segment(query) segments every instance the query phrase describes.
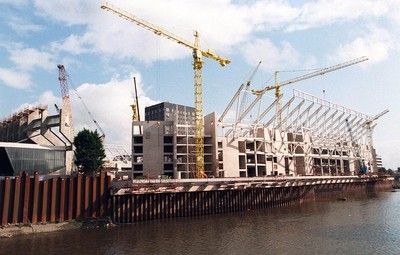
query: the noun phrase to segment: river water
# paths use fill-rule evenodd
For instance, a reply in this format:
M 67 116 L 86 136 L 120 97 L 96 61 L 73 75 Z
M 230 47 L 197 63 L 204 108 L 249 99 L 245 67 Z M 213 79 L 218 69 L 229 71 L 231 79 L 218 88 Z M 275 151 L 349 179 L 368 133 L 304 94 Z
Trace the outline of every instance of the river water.
M 400 254 L 400 192 L 376 193 L 365 199 L 341 201 L 317 202 L 308 202 L 298 207 L 290 208 L 278 208 L 217 215 L 161 220 L 108 228 L 68 230 L 63 232 L 47 233 L 25 236 L 19 236 L 0 240 L 0 254 L 146 254 L 283 254 Z

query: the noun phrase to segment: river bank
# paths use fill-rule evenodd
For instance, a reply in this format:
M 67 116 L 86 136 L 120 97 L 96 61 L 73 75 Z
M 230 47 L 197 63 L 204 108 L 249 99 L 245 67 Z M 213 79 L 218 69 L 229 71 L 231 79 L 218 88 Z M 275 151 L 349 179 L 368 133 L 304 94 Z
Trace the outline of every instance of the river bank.
M 83 229 L 92 228 L 101 228 L 99 227 L 105 228 L 109 227 L 114 226 L 109 219 L 85 219 L 81 220 L 75 220 L 66 222 L 58 223 L 52 223 L 40 224 L 42 223 L 34 224 L 10 224 L 6 226 L 2 226 L 0 229 L 0 238 L 10 238 L 14 236 L 35 234 L 52 232 L 83 228 Z
M 25 235 L 12 238 L 0 239 L 1 254 L 33 254 L 37 255 L 64 254 L 84 255 L 93 254 L 111 255 L 136 254 L 157 255 L 161 254 L 170 255 L 197 254 L 294 254 L 298 255 L 319 254 L 350 254 L 354 255 L 375 254 L 386 254 L 391 255 L 400 254 L 400 219 L 399 215 L 400 207 L 400 192 L 378 192 L 365 198 L 358 198 L 348 197 L 347 201 L 309 201 L 299 206 L 294 207 L 258 209 L 233 213 L 207 215 L 188 218 L 173 218 L 150 221 L 145 221 L 134 224 L 124 224 L 117 227 L 73 230 L 56 232 L 49 234 Z

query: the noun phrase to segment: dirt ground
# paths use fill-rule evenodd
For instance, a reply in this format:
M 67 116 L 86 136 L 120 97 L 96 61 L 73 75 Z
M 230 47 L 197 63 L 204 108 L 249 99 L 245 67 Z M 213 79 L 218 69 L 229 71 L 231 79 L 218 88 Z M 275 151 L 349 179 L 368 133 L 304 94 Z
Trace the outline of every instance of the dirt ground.
M 0 229 L 0 238 L 9 238 L 13 236 L 19 235 L 32 234 L 49 232 L 60 231 L 71 229 L 75 229 L 83 227 L 81 222 L 73 222 L 54 223 L 42 224 L 17 225 L 10 225 L 2 226 Z
M 34 224 L 17 224 L 13 225 L 11 224 L 4 226 L 0 226 L 0 238 L 8 238 L 19 235 L 34 234 L 50 232 L 70 230 L 70 229 L 87 228 L 107 227 L 114 226 L 109 219 L 84 219 L 84 220 L 65 222 L 60 223 Z

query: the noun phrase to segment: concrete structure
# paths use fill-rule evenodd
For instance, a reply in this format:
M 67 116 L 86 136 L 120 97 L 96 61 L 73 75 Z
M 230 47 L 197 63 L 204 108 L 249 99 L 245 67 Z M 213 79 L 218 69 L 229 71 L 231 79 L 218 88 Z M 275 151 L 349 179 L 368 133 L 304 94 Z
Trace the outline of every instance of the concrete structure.
M 19 143 L 6 143 L 0 142 L 0 175 L 7 176 L 17 175 L 22 172 L 25 172 L 32 175 L 37 172 L 41 175 L 47 175 L 51 174 L 64 175 L 66 174 L 66 151 L 64 146 L 49 146 L 33 144 Z
M 190 124 L 195 125 L 195 109 L 192 107 L 175 104 L 167 102 L 162 103 L 151 106 L 145 108 L 145 121 L 175 121 L 175 112 L 177 115 L 178 124 Z
M 383 166 L 383 162 L 382 157 L 377 155 L 376 158 L 376 165 L 378 169 L 381 168 L 385 167 Z
M 156 105 L 150 106 L 145 108 L 145 121 L 172 121 L 180 125 L 189 125 L 187 130 L 188 134 L 195 134 L 195 108 L 187 106 L 175 104 L 167 102 L 163 102 Z M 186 133 L 185 127 L 178 128 L 180 133 Z
M 123 180 L 131 178 L 132 172 L 132 154 L 131 156 L 132 151 L 130 145 L 125 146 L 121 145 L 104 144 L 104 148 L 106 156 L 104 160 L 103 170 L 107 171 L 114 180 Z
M 53 115 L 48 115 L 47 106 L 40 105 L 33 107 L 28 107 L 18 112 L 11 115 L 0 122 L 0 134 L 1 166 L 0 175 L 18 174 L 22 171 L 32 172 L 35 171 L 40 171 L 44 174 L 55 173 L 64 175 L 70 173 L 72 169 L 73 157 L 71 132 L 70 128 L 66 123 L 68 122 L 61 109 L 59 114 Z
M 245 177 L 319 175 L 323 176 L 336 175 L 355 175 L 361 173 L 361 166 L 365 165 L 370 173 L 377 171 L 377 162 L 372 140 L 373 127 L 372 122 L 376 118 L 294 89 L 293 97 L 286 101 L 279 98 L 269 103 L 254 101 L 250 107 L 257 108 L 257 114 L 251 118 L 245 118 L 244 114 L 251 114 L 250 110 L 246 110 L 240 120 L 236 119 L 231 122 L 217 119 L 215 112 L 204 117 L 204 144 L 205 172 L 208 176 L 223 177 Z M 175 110 L 174 120 L 159 120 L 133 121 L 132 156 L 132 167 L 133 177 L 145 176 L 152 177 L 159 177 L 165 175 L 175 178 L 193 178 L 195 169 L 194 163 L 195 149 L 193 130 L 195 126 L 185 119 L 179 119 Z M 178 112 L 182 116 L 189 116 L 186 111 Z M 142 134 L 138 133 L 139 127 L 143 130 Z

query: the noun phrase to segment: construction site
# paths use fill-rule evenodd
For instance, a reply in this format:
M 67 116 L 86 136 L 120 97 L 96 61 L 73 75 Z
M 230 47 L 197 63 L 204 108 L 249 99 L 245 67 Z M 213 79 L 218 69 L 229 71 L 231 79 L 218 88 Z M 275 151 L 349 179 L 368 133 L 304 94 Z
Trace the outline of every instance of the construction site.
M 194 80 L 194 106 L 189 106 L 166 102 L 145 106 L 143 120 L 140 115 L 142 104 L 139 100 L 135 78 L 133 76 L 136 98 L 131 106 L 132 114 L 130 146 L 104 144 L 105 133 L 92 115 L 86 104 L 82 103 L 99 131 L 106 154 L 103 167 L 98 175 L 83 175 L 78 173 L 79 166 L 74 165 L 74 142 L 75 132 L 68 85 L 68 76 L 63 65 L 58 65 L 62 102 L 62 107 L 55 106 L 57 113 L 51 116 L 46 105 L 27 107 L 3 119 L 0 123 L 0 215 L 2 226 L 12 223 L 60 222 L 84 218 L 110 218 L 117 223 L 130 223 L 147 220 L 215 214 L 274 207 L 297 206 L 308 200 L 314 201 L 334 198 L 344 200 L 348 197 L 367 196 L 372 192 L 391 190 L 394 178 L 389 176 L 378 176 L 378 160 L 373 141 L 373 133 L 379 118 L 388 113 L 386 109 L 375 115 L 367 114 L 293 88 L 293 95 L 283 95 L 280 88 L 348 67 L 369 60 L 364 57 L 321 69 L 284 81 L 279 80 L 279 70 L 274 73 L 274 83 L 257 90 L 252 88 L 252 81 L 261 63 L 257 65 L 247 80 L 240 85 L 221 114 L 214 112 L 203 115 L 203 84 L 202 79 L 203 57 L 216 61 L 223 67 L 230 64 L 230 60 L 220 56 L 214 51 L 201 49 L 199 33 L 195 31 L 193 43 L 127 12 L 106 3 L 101 8 L 183 46 L 191 51 L 193 58 Z
M 212 49 L 204 50 L 199 47 L 199 34 L 194 32 L 195 42 L 193 43 L 107 3 L 100 7 L 187 48 L 193 52 L 194 86 L 194 107 L 186 106 L 171 103 L 163 103 L 145 108 L 145 119 L 141 120 L 135 80 L 136 101 L 131 106 L 133 111 L 131 148 L 113 145 L 104 145 L 108 155 L 106 168 L 112 171 L 116 179 L 157 178 L 171 178 L 176 179 L 199 178 L 286 176 L 324 176 L 361 175 L 377 172 L 377 158 L 373 143 L 373 133 L 377 119 L 388 112 L 387 109 L 376 115 L 369 115 L 309 94 L 298 90 L 293 90 L 293 96 L 284 98 L 280 90 L 281 87 L 335 71 L 368 60 L 364 57 L 322 69 L 285 81 L 279 81 L 278 76 L 279 72 L 275 72 L 275 83 L 260 90 L 251 89 L 251 82 L 261 63 L 257 65 L 250 77 L 239 87 L 221 115 L 213 112 L 204 116 L 203 111 L 202 75 L 203 57 L 217 61 L 222 66 L 228 65 L 230 60 L 217 55 Z M 22 150 L 21 144 L 32 144 L 39 147 L 31 149 L 48 151 L 42 155 L 53 162 L 51 166 L 46 166 L 43 174 L 55 173 L 69 174 L 76 168 L 73 164 L 73 143 L 74 133 L 73 122 L 66 71 L 63 65 L 58 65 L 63 106 L 60 110 L 56 104 L 57 114 L 48 117 L 47 106 L 29 107 L 11 115 L 0 122 L 0 139 L 2 164 L 8 166 L 3 174 L 16 174 L 29 168 L 39 169 L 33 162 L 36 154 L 31 152 L 31 159 L 24 158 L 24 162 L 18 156 L 23 154 L 11 151 Z M 268 91 L 275 91 L 274 100 L 265 100 Z M 90 116 L 103 137 L 105 133 L 91 115 Z M 47 156 L 51 150 L 58 155 Z
M 253 123 L 246 123 L 239 120 L 244 118 L 242 114 L 235 123 L 224 122 L 223 116 L 217 117 L 216 113 L 207 114 L 204 118 L 204 171 L 205 177 L 253 177 L 276 176 L 298 176 L 313 175 L 318 176 L 359 175 L 377 172 L 376 155 L 373 144 L 373 130 L 376 124 L 374 121 L 387 112 L 386 110 L 375 116 L 370 116 L 295 89 L 291 98 L 285 102 L 277 99 L 260 110 L 260 114 Z M 192 122 L 193 112 L 191 108 L 187 107 L 188 111 L 181 111 L 171 105 L 156 110 L 166 116 L 157 120 L 133 121 L 132 156 L 133 177 L 146 176 L 151 178 L 164 175 L 173 178 L 203 178 L 196 173 L 196 161 L 195 126 Z M 166 120 L 167 116 L 173 116 L 171 120 Z M 253 103 L 257 108 L 257 102 L 256 98 Z
M 228 65 L 230 60 L 217 55 L 215 51 L 201 49 L 199 45 L 199 33 L 194 31 L 195 42 L 193 43 L 123 10 L 106 3 L 100 7 L 139 26 L 188 48 L 193 54 L 194 84 L 194 108 L 180 105 L 164 103 L 146 108 L 144 121 L 140 119 L 138 99 L 132 107 L 133 111 L 132 138 L 132 180 L 139 177 L 184 179 L 190 178 L 227 177 L 300 176 L 312 175 L 319 176 L 348 175 L 360 175 L 377 172 L 376 153 L 373 146 L 373 130 L 377 119 L 389 111 L 385 110 L 375 116 L 369 115 L 294 89 L 292 98 L 285 100 L 279 88 L 328 73 L 368 60 L 363 57 L 330 67 L 325 68 L 282 82 L 278 80 L 278 72 L 275 72 L 275 84 L 260 90 L 250 90 L 250 83 L 260 64 L 256 68 L 248 80 L 240 86 L 223 113 L 219 117 L 215 112 L 204 116 L 203 111 L 202 75 L 203 57 L 218 61 L 222 67 Z M 275 90 L 275 100 L 270 103 L 262 102 L 266 92 Z M 249 119 L 249 112 L 256 112 L 256 116 Z M 234 117 L 229 118 L 228 113 L 236 112 Z

